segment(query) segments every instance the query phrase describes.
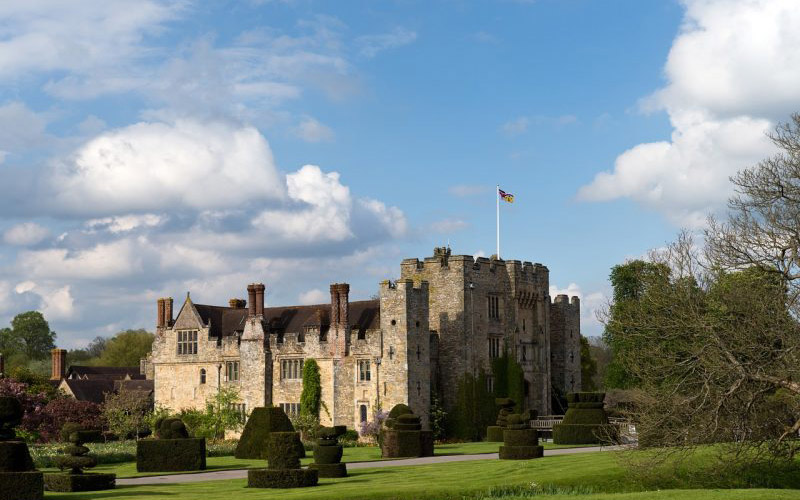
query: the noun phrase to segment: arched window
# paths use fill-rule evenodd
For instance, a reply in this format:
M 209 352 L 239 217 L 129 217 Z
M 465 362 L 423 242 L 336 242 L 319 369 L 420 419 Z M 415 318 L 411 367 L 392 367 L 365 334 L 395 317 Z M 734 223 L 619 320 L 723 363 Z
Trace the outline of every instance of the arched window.
M 205 369 L 201 369 L 200 372 L 200 384 L 206 384 L 206 371 Z
M 367 421 L 367 406 L 365 405 L 360 405 L 360 422 L 362 422 L 362 423 Z

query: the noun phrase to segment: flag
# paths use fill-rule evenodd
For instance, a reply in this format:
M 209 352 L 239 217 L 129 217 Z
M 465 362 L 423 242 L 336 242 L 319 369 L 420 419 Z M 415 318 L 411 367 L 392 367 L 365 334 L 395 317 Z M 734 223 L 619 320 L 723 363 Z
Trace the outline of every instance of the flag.
M 509 193 L 507 193 L 502 190 L 498 189 L 498 193 L 500 197 L 501 198 L 505 201 L 509 203 L 513 203 L 514 199 L 514 195 Z

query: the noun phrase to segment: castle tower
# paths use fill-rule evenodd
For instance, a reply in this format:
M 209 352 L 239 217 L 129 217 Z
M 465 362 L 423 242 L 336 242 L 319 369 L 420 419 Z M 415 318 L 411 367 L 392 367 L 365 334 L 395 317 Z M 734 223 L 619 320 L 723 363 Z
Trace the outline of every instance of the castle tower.
M 580 300 L 576 295 L 571 298 L 562 294 L 555 298 L 550 308 L 551 338 L 551 359 L 552 385 L 564 394 L 581 390 L 580 335 Z
M 241 379 L 240 388 L 240 395 L 248 409 L 272 404 L 272 357 L 269 349 L 268 336 L 264 329 L 264 298 L 265 286 L 261 283 L 254 283 L 247 286 L 249 310 L 239 346 L 240 360 L 240 372 L 244 375 Z

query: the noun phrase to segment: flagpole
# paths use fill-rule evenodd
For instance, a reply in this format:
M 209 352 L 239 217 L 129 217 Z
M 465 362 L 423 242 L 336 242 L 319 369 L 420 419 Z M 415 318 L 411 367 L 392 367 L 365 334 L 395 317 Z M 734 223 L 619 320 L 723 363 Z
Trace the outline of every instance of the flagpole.
M 500 260 L 500 226 L 499 203 L 499 183 L 496 187 L 496 197 L 495 195 L 496 201 L 496 251 L 497 259 Z

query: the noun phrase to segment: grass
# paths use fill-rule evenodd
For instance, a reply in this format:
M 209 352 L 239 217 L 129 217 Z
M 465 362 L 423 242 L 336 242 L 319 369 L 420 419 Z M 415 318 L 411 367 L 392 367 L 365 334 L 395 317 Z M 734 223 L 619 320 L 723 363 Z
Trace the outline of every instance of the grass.
M 475 442 L 473 443 L 459 443 L 440 445 L 435 446 L 435 455 L 461 455 L 491 453 L 497 453 L 500 443 Z M 265 467 L 265 461 L 256 459 L 237 459 L 231 456 L 207 457 L 207 471 L 214 471 Z M 143 477 L 161 475 L 160 473 L 137 473 L 135 462 L 128 461 L 120 463 L 101 464 L 90 470 L 94 472 L 115 473 L 120 478 Z M 350 463 L 373 461 L 392 460 L 382 458 L 379 447 L 349 447 L 343 449 L 343 462 Z M 307 457 L 301 460 L 303 466 L 313 462 L 313 452 L 307 452 Z M 543 445 L 547 449 L 575 447 L 567 445 L 555 445 L 547 443 Z M 173 472 L 168 474 L 188 474 L 206 471 L 187 471 L 185 472 Z M 56 472 L 58 469 L 52 468 L 40 468 L 45 472 Z
M 664 500 L 771 499 L 800 499 L 800 491 L 775 489 L 703 489 L 716 482 L 726 482 L 731 488 L 756 486 L 766 481 L 780 488 L 800 488 L 800 467 L 796 466 L 783 470 L 755 471 L 751 477 L 712 477 L 715 473 L 707 456 L 700 455 L 698 459 L 682 468 L 670 467 L 644 477 L 633 474 L 621 464 L 615 452 L 554 456 L 527 461 L 480 460 L 429 465 L 351 470 L 348 479 L 321 479 L 319 487 L 294 490 L 272 490 L 248 489 L 244 479 L 177 484 L 121 487 L 112 492 L 61 494 L 46 494 L 46 500 L 89 500 L 104 498 L 130 500 L 144 496 L 154 499 L 187 500 L 197 498 L 208 500 L 229 500 L 232 494 L 239 500 L 256 499 L 326 499 L 335 500 L 382 499 L 509 500 L 529 498 L 563 498 L 567 496 L 578 496 L 582 499 Z

